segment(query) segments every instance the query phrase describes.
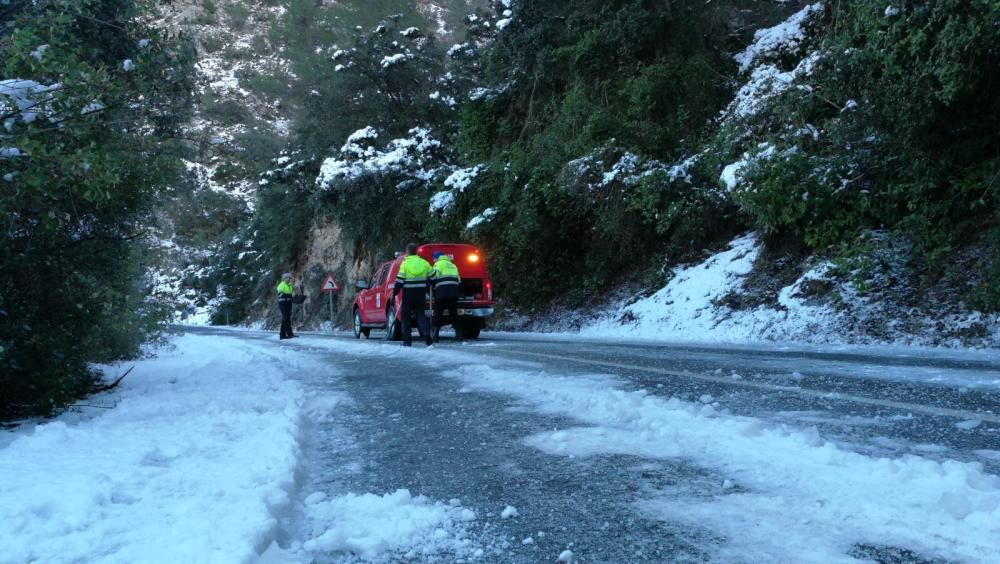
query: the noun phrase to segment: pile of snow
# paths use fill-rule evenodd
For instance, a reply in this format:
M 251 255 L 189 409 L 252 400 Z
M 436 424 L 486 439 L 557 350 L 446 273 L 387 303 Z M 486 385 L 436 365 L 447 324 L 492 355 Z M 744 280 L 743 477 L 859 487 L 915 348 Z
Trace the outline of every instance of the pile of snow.
M 468 557 L 482 552 L 468 537 L 465 524 L 476 519 L 475 512 L 456 505 L 434 502 L 423 496 L 414 496 L 405 488 L 381 496 L 369 493 L 361 495 L 349 494 L 330 499 L 321 491 L 306 498 L 306 512 L 314 527 L 311 538 L 302 545 L 309 553 L 350 553 L 366 559 L 373 559 L 386 553 L 404 554 L 407 560 L 444 553 Z
M 184 336 L 175 341 L 176 349 L 153 360 L 140 361 L 111 398 L 90 398 L 90 403 L 113 400 L 118 404 L 108 411 L 86 408 L 94 417 L 78 421 L 66 417 L 14 432 L 0 432 L 0 469 L 0 544 L 3 548 L 0 560 L 7 562 L 68 561 L 248 561 L 274 538 L 278 514 L 287 508 L 297 463 L 302 389 L 284 378 L 286 359 L 231 339 Z
M 656 175 L 668 182 L 682 181 L 688 184 L 692 183 L 691 169 L 705 153 L 699 153 L 672 164 L 668 164 L 654 159 L 645 159 L 629 151 L 622 152 L 615 147 L 609 146 L 595 150 L 584 156 L 567 162 L 563 169 L 564 181 L 578 186 L 592 192 L 601 190 L 613 185 L 628 187 L 634 186 L 648 177 Z
M 455 44 L 450 47 L 447 52 L 448 57 L 455 58 L 462 56 L 471 57 L 475 57 L 475 51 L 473 45 L 469 43 L 463 43 L 459 44 Z
M 553 455 L 575 457 L 612 454 L 684 461 L 719 474 L 718 485 L 674 485 L 637 502 L 639 509 L 654 517 L 704 532 L 722 541 L 712 559 L 722 561 L 844 562 L 853 545 L 866 543 L 902 547 L 933 559 L 983 562 L 1000 560 L 1000 477 L 984 472 L 982 464 L 932 460 L 910 454 L 893 459 L 868 456 L 843 449 L 824 439 L 815 428 L 796 429 L 728 413 L 716 403 L 690 402 L 656 396 L 645 391 L 627 391 L 625 384 L 609 376 L 559 376 L 539 372 L 464 365 L 452 372 L 470 390 L 508 394 L 547 414 L 578 419 L 582 426 L 537 434 L 526 439 L 526 443 Z
M 436 169 L 430 166 L 434 161 L 434 151 L 441 147 L 441 142 L 434 138 L 427 128 L 417 127 L 409 130 L 409 137 L 392 140 L 383 150 L 377 149 L 373 144 L 379 133 L 372 127 L 366 127 L 351 134 L 345 144 L 340 150 L 340 156 L 327 158 L 322 163 L 320 172 L 315 183 L 325 190 L 331 189 L 338 180 L 354 180 L 371 175 L 397 174 L 421 181 L 430 180 L 436 174 Z
M 815 65 L 820 60 L 820 54 L 816 52 L 806 55 L 799 55 L 805 49 L 808 38 L 807 26 L 824 14 L 823 3 L 815 3 L 807 6 L 783 22 L 773 27 L 759 30 L 755 34 L 754 42 L 734 57 L 739 64 L 741 73 L 748 76 L 746 83 L 739 89 L 735 98 L 722 113 L 723 120 L 741 119 L 756 115 L 775 97 L 801 82 L 803 78 L 810 76 Z M 795 60 L 797 55 L 799 62 L 794 68 L 786 71 L 779 67 L 788 59 Z M 810 90 L 807 85 L 798 85 L 801 89 Z
M 630 152 L 627 152 L 613 165 L 611 170 L 604 173 L 600 185 L 602 187 L 606 186 L 620 177 L 625 177 L 630 175 L 634 175 L 638 168 L 640 160 L 638 156 Z

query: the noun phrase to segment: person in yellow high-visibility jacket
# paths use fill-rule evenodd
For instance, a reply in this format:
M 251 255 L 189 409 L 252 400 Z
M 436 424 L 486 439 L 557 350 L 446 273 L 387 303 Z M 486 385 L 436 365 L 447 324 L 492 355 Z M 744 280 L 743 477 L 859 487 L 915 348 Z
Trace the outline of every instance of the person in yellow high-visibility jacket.
M 450 256 L 439 251 L 434 253 L 435 262 L 431 272 L 431 282 L 433 294 L 433 313 L 432 318 L 434 325 L 434 340 L 437 341 L 440 328 L 446 324 L 443 316 L 444 310 L 448 311 L 448 322 L 454 327 L 457 339 L 461 339 L 462 335 L 457 322 L 457 304 L 460 293 L 460 286 L 461 278 L 457 267 L 452 261 Z
M 399 319 L 404 346 L 412 346 L 412 341 L 410 321 L 411 315 L 415 314 L 418 325 L 425 337 L 425 341 L 428 346 L 432 345 L 432 330 L 429 325 L 425 312 L 426 293 L 428 288 L 431 266 L 427 261 L 417 255 L 418 244 L 410 243 L 407 247 L 407 255 L 401 264 L 397 275 L 392 295 L 393 301 L 398 293 L 402 292 L 402 304 Z
M 279 339 L 287 339 L 295 337 L 292 331 L 291 318 L 294 291 L 291 283 L 292 277 L 291 273 L 283 273 L 281 281 L 276 288 L 278 295 L 278 304 L 282 319 L 279 334 Z

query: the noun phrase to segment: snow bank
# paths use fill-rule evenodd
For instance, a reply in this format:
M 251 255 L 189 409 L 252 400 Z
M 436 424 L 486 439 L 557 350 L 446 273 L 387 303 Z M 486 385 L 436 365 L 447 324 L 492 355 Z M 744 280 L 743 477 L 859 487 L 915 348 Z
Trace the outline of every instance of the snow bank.
M 667 459 L 680 459 L 719 475 L 717 488 L 691 485 L 664 490 L 638 503 L 640 509 L 654 516 L 699 530 L 723 541 L 715 558 L 720 561 L 853 562 L 846 554 L 857 544 L 869 543 L 901 547 L 932 558 L 981 562 L 1000 560 L 1000 477 L 985 473 L 980 463 L 939 462 L 911 455 L 893 459 L 871 457 L 841 449 L 821 437 L 815 428 L 793 429 L 727 413 L 716 403 L 687 402 L 621 389 L 621 383 L 608 376 L 562 377 L 543 373 L 465 365 L 452 372 L 468 389 L 509 394 L 548 414 L 572 417 L 588 425 L 529 436 L 527 443 L 549 453 L 564 456 L 618 454 Z
M 796 288 L 807 279 L 818 278 L 818 272 L 811 272 L 781 293 L 779 300 L 780 309 L 764 307 L 738 311 L 716 304 L 730 292 L 737 290 L 743 278 L 749 274 L 761 247 L 755 234 L 748 234 L 734 240 L 727 249 L 694 266 L 676 268 L 669 284 L 651 296 L 616 308 L 602 318 L 581 327 L 580 334 L 589 337 L 621 337 L 680 341 L 751 342 L 766 340 L 787 341 L 806 337 L 822 327 L 828 326 L 835 313 L 820 307 L 811 306 L 797 298 Z
M 68 416 L 24 430 L 0 433 L 0 463 L 0 562 L 57 561 L 179 562 L 186 561 L 248 561 L 274 538 L 277 516 L 288 503 L 297 461 L 302 389 L 284 378 L 280 351 L 276 354 L 222 337 L 183 336 L 175 340 L 176 349 L 152 360 L 140 361 L 111 398 L 91 398 L 90 402 L 113 400 L 118 404 L 111 410 L 92 410 L 95 417 L 74 423 Z
M 624 301 L 581 323 L 578 335 L 601 339 L 630 339 L 681 342 L 742 344 L 770 342 L 832 344 L 888 344 L 918 346 L 963 346 L 962 332 L 982 331 L 985 335 L 972 342 L 980 346 L 996 347 L 1000 340 L 1000 315 L 947 310 L 937 313 L 932 309 L 925 312 L 885 304 L 858 294 L 850 282 L 839 280 L 830 273 L 834 266 L 828 262 L 816 264 L 792 283 L 777 290 L 772 303 L 763 303 L 749 307 L 739 307 L 740 296 L 753 291 L 744 286 L 745 278 L 751 273 L 761 245 L 754 233 L 733 240 L 728 248 L 695 265 L 676 267 L 668 284 L 648 297 Z M 820 287 L 832 287 L 840 296 L 839 306 L 823 296 Z M 723 182 L 731 181 L 739 185 L 741 168 L 737 167 L 730 178 L 723 174 Z M 872 325 L 882 327 L 881 333 L 871 333 Z M 746 159 L 759 159 L 766 151 Z

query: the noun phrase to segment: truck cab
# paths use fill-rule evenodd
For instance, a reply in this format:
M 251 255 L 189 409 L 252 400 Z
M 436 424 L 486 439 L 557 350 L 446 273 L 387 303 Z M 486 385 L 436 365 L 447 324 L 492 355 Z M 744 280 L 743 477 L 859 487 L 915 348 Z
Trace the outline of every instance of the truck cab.
M 458 304 L 458 318 L 455 323 L 455 333 L 463 339 L 477 339 L 487 319 L 494 314 L 495 302 L 493 285 L 488 276 L 485 255 L 474 245 L 455 243 L 430 243 L 418 247 L 417 254 L 433 265 L 433 253 L 440 252 L 449 256 L 458 269 L 461 280 Z M 357 282 L 358 292 L 355 297 L 353 309 L 354 331 L 355 337 L 359 339 L 363 335 L 368 338 L 372 329 L 386 330 L 385 340 L 397 340 L 401 338 L 398 320 L 400 297 L 393 301 L 392 292 L 400 265 L 405 257 L 401 255 L 380 265 L 369 279 Z M 428 301 L 427 316 L 431 314 Z

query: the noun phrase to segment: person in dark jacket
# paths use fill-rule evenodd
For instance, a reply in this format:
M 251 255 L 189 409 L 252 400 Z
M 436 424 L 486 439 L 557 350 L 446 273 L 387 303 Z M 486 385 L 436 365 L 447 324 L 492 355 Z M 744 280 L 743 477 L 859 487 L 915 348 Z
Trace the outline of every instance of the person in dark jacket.
M 440 329 L 445 324 L 450 323 L 455 330 L 456 338 L 461 339 L 461 334 L 457 322 L 457 305 L 460 292 L 460 286 L 461 278 L 457 267 L 452 261 L 450 256 L 439 251 L 434 253 L 433 257 L 435 261 L 431 273 L 431 282 L 434 300 L 433 304 L 434 340 L 438 341 Z M 447 323 L 443 316 L 444 310 L 448 311 Z
M 295 337 L 292 331 L 291 318 L 294 291 L 291 283 L 292 277 L 291 273 L 285 272 L 282 277 L 282 280 L 277 287 L 278 299 L 278 306 L 282 317 L 279 335 L 279 339 L 287 339 Z
M 410 321 L 411 315 L 415 314 L 419 328 L 423 332 L 427 346 L 433 345 L 432 330 L 425 315 L 426 297 L 431 267 L 427 261 L 417 255 L 418 244 L 410 243 L 407 247 L 407 256 L 400 265 L 392 294 L 393 302 L 397 294 L 402 291 L 402 304 L 399 319 L 404 346 L 412 346 L 412 341 Z

